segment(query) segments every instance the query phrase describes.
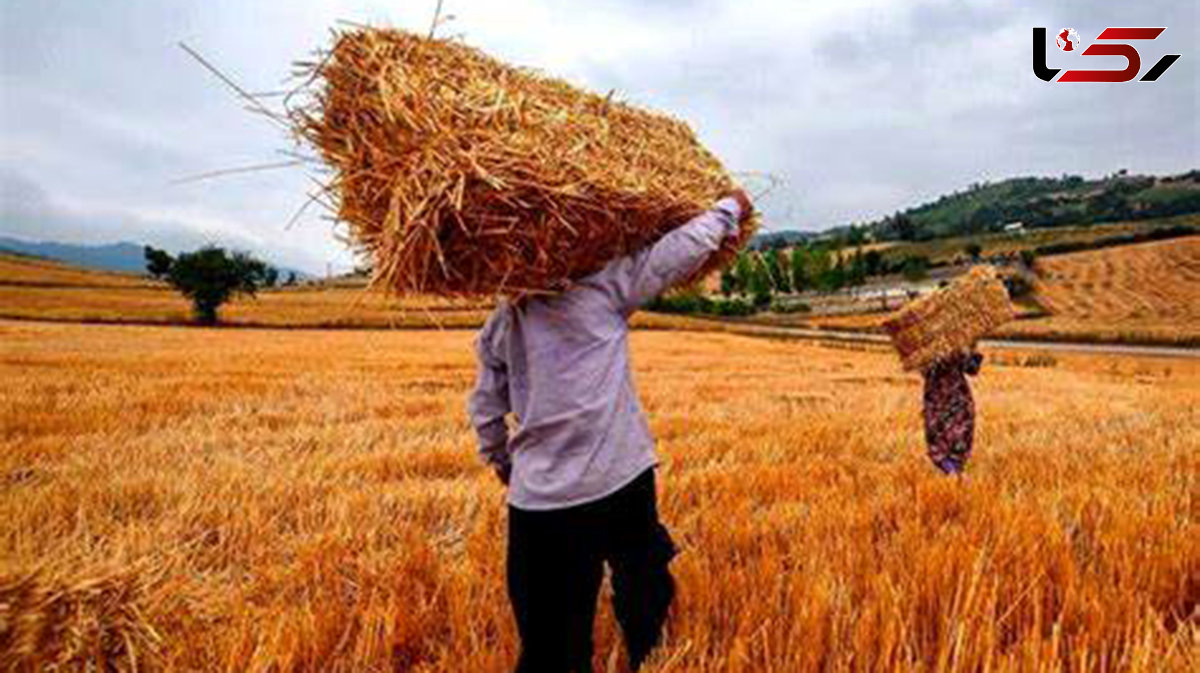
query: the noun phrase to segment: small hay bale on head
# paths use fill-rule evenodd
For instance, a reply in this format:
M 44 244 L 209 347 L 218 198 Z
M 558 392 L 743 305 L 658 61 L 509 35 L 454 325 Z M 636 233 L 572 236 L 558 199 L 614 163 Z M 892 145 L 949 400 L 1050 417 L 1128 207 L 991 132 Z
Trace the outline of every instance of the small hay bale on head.
M 906 370 L 923 370 L 937 361 L 961 352 L 969 352 L 980 338 L 997 327 L 1013 318 L 1014 312 L 1007 290 L 993 267 L 979 266 L 947 286 L 908 304 L 882 324 L 900 355 Z
M 554 292 L 603 267 L 608 261 L 641 249 L 708 208 L 736 186 L 728 173 L 683 122 L 583 91 L 555 78 L 507 65 L 457 41 L 428 38 L 397 30 L 364 28 L 338 34 L 329 55 L 311 69 L 316 86 L 312 102 L 290 113 L 296 132 L 314 147 L 334 173 L 330 186 L 338 219 L 348 225 L 351 240 L 372 259 L 374 284 L 401 293 L 427 293 L 451 296 Z M 725 263 L 753 232 L 754 222 L 745 222 L 741 236 L 706 265 L 696 278 Z

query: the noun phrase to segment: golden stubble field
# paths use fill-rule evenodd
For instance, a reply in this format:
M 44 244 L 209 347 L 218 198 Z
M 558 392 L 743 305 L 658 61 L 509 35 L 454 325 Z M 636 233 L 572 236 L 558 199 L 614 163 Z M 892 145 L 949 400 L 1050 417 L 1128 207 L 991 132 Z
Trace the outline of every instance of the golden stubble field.
M 462 405 L 473 375 L 469 332 L 215 330 L 0 322 L 0 593 L 0 657 L 8 668 L 28 671 L 45 662 L 175 671 L 506 671 L 517 646 L 503 587 L 505 510 L 502 489 L 477 461 Z M 923 456 L 919 385 L 887 352 L 708 333 L 638 332 L 632 338 L 637 377 L 661 451 L 661 509 L 683 551 L 674 566 L 682 588 L 666 641 L 651 671 L 1188 671 L 1197 667 L 1200 588 L 1200 362 L 996 352 L 975 385 L 981 413 L 976 457 L 965 482 L 937 477 Z M 605 607 L 597 623 L 598 670 L 621 670 L 611 613 Z
M 1038 262 L 1039 276 L 1037 286 L 1039 302 L 1055 315 L 1060 330 L 1067 332 L 1089 325 L 1100 334 L 1119 334 L 1142 335 L 1146 340 L 1167 341 L 1174 339 L 1200 344 L 1200 235 L 1179 239 L 1097 250 L 1047 258 Z

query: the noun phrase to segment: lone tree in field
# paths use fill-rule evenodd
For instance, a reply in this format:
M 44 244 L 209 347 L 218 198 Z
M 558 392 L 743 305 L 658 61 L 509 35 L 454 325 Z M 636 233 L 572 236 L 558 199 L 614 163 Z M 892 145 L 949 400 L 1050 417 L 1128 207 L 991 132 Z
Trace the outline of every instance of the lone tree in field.
M 178 258 L 170 259 L 165 275 L 166 281 L 192 302 L 195 316 L 199 323 L 209 325 L 217 323 L 219 307 L 236 294 L 254 296 L 257 290 L 266 285 L 269 277 L 269 267 L 263 262 L 241 252 L 227 253 L 223 248 L 207 246 L 193 252 L 180 254 Z M 150 266 L 150 256 L 147 252 L 148 270 L 154 273 Z
M 163 250 L 148 245 L 144 247 L 144 257 L 146 261 L 146 271 L 153 277 L 157 279 L 161 279 L 165 278 L 169 271 L 173 260 L 170 254 Z

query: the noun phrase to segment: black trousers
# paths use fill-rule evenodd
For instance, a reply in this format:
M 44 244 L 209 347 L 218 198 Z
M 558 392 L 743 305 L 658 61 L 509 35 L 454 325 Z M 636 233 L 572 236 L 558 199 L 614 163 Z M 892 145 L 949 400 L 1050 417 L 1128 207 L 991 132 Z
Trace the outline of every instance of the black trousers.
M 617 492 L 601 500 L 561 510 L 533 511 L 509 508 L 509 533 L 507 571 L 508 590 L 522 643 L 517 673 L 592 673 L 592 631 L 604 563 L 610 565 L 614 611 L 622 632 L 632 668 L 637 670 L 658 641 L 675 589 L 668 565 L 677 550 L 657 514 L 654 473 L 651 468 Z

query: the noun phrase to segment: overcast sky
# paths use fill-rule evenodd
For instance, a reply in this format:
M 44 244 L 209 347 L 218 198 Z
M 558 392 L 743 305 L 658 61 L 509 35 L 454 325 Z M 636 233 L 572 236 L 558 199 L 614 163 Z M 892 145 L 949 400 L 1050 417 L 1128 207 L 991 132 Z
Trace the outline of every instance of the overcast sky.
M 1143 0 L 1138 2 L 945 0 L 912 1 L 590 0 L 446 0 L 445 12 L 456 17 L 441 29 L 508 61 L 537 68 L 688 120 L 732 171 L 776 175 L 783 183 L 761 201 L 770 229 L 816 229 L 873 219 L 978 181 L 1027 174 L 1175 173 L 1200 166 L 1198 6 L 1194 1 Z M 0 0 L 0 235 L 74 242 L 144 241 L 175 249 L 213 242 L 254 250 L 274 261 L 316 272 L 346 268 L 353 259 L 316 212 L 284 230 L 311 182 L 298 167 L 176 185 L 176 180 L 204 172 L 280 160 L 289 139 L 269 124 L 243 110 L 238 101 L 175 45 L 185 40 L 253 92 L 280 89 L 292 63 L 324 43 L 337 19 L 427 30 L 436 1 L 184 0 L 169 2 L 46 0 Z M 1155 42 L 1139 44 L 1145 72 L 1164 52 L 1183 56 L 1157 83 L 1046 84 L 1031 74 L 1031 29 L 1074 27 L 1086 45 L 1106 26 L 1167 26 Z M 1063 53 L 1050 45 L 1050 67 L 1121 68 L 1123 59 Z

